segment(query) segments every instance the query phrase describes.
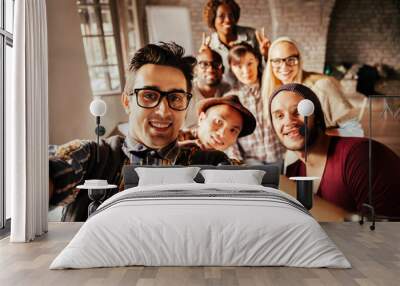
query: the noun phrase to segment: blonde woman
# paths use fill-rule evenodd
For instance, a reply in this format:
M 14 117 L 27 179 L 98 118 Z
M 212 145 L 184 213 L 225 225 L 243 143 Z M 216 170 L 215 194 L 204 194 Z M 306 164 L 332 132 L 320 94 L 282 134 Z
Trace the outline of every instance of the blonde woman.
M 325 123 L 328 128 L 340 128 L 330 134 L 346 136 L 363 136 L 363 131 L 352 106 L 345 97 L 337 80 L 332 77 L 317 73 L 304 71 L 303 68 L 303 59 L 297 44 L 291 39 L 287 37 L 281 37 L 274 41 L 271 45 L 269 50 L 268 59 L 262 83 L 262 94 L 264 102 L 268 102 L 270 96 L 274 90 L 283 84 L 294 83 L 299 83 L 305 85 L 314 91 L 321 103 L 325 116 Z M 269 106 L 265 105 L 266 115 Z

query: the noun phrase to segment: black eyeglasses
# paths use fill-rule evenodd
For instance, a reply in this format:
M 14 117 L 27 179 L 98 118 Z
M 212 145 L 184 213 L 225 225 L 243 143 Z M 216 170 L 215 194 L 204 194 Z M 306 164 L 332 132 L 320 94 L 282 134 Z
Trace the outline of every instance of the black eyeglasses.
M 199 67 L 203 69 L 207 69 L 209 67 L 213 67 L 211 68 L 216 69 L 218 70 L 222 68 L 222 63 L 217 62 L 205 61 L 199 61 L 198 63 Z
M 167 98 L 168 105 L 172 110 L 182 111 L 186 110 L 192 97 L 192 94 L 186 92 L 180 91 L 176 91 L 164 92 L 157 89 L 145 88 L 134 89 L 134 90 L 130 95 L 136 95 L 137 103 L 140 107 L 144 108 L 148 108 L 148 109 L 157 107 L 160 103 L 163 97 Z
M 271 63 L 273 67 L 278 67 L 285 62 L 288 66 L 293 66 L 298 64 L 299 60 L 299 55 L 294 55 L 284 58 L 275 58 L 270 60 Z

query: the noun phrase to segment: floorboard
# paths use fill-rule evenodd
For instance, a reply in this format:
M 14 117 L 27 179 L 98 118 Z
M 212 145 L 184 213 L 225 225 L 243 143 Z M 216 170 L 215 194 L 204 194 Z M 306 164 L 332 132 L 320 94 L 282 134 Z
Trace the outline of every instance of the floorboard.
M 368 224 L 361 226 L 357 223 L 320 223 L 323 228 L 342 251 L 352 264 L 353 268 L 345 270 L 339 269 L 315 269 L 280 267 L 130 267 L 91 269 L 79 270 L 48 270 L 49 265 L 59 252 L 63 249 L 80 227 L 82 223 L 50 223 L 48 233 L 31 243 L 10 243 L 8 238 L 0 239 L 0 285 L 4 286 L 29 285 L 58 285 L 125 285 L 148 286 L 178 286 L 183 285 L 206 286 L 213 285 L 240 286 L 287 285 L 378 285 L 400 285 L 397 277 L 400 272 L 400 223 L 392 222 L 379 222 L 375 231 L 370 231 Z

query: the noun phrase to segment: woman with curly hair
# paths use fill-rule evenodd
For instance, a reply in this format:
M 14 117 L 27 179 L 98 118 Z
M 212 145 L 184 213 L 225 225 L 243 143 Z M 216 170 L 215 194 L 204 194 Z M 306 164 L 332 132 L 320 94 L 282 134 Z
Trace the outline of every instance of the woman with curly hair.
M 297 44 L 293 40 L 288 37 L 282 37 L 275 40 L 272 44 L 269 50 L 269 59 L 264 72 L 262 85 L 263 85 L 262 94 L 265 102 L 268 102 L 270 95 L 279 87 L 284 84 L 293 83 L 300 83 L 312 89 L 319 99 L 324 110 L 326 128 L 336 128 L 330 131 L 331 135 L 354 136 L 363 136 L 363 131 L 352 106 L 343 93 L 339 82 L 333 77 L 313 72 L 308 72 L 303 70 L 303 59 Z M 265 111 L 269 107 L 265 104 Z
M 261 31 L 257 31 L 253 28 L 237 25 L 240 17 L 240 6 L 233 0 L 208 0 L 204 8 L 203 14 L 204 20 L 207 23 L 208 27 L 214 31 L 208 38 L 203 33 L 203 39 L 200 51 L 206 48 L 211 48 L 220 54 L 223 59 L 225 69 L 224 76 L 224 80 L 231 84 L 235 83 L 236 80 L 229 68 L 228 59 L 229 49 L 235 44 L 243 42 L 246 42 L 259 51 L 264 57 L 266 59 L 268 55 L 268 51 L 270 43 L 269 39 L 264 34 L 264 30 L 262 27 Z

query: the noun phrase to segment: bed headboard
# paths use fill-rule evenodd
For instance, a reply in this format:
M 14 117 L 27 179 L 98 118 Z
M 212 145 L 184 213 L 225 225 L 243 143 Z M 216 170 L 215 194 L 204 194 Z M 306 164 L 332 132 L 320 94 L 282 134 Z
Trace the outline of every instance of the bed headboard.
M 219 166 L 207 165 L 190 165 L 191 167 L 196 166 L 202 169 L 208 169 L 231 170 L 247 170 L 251 169 L 262 170 L 267 171 L 262 180 L 262 185 L 268 187 L 278 188 L 279 184 L 279 177 L 281 172 L 282 166 L 282 162 L 277 163 L 272 163 L 264 165 L 244 165 L 240 166 L 234 165 L 223 165 Z M 125 182 L 125 189 L 136 187 L 138 184 L 139 178 L 135 170 L 136 167 L 162 168 L 181 168 L 187 166 L 162 166 L 130 165 L 126 165 L 122 170 Z M 195 181 L 199 183 L 204 183 L 204 179 L 200 173 L 195 177 Z

